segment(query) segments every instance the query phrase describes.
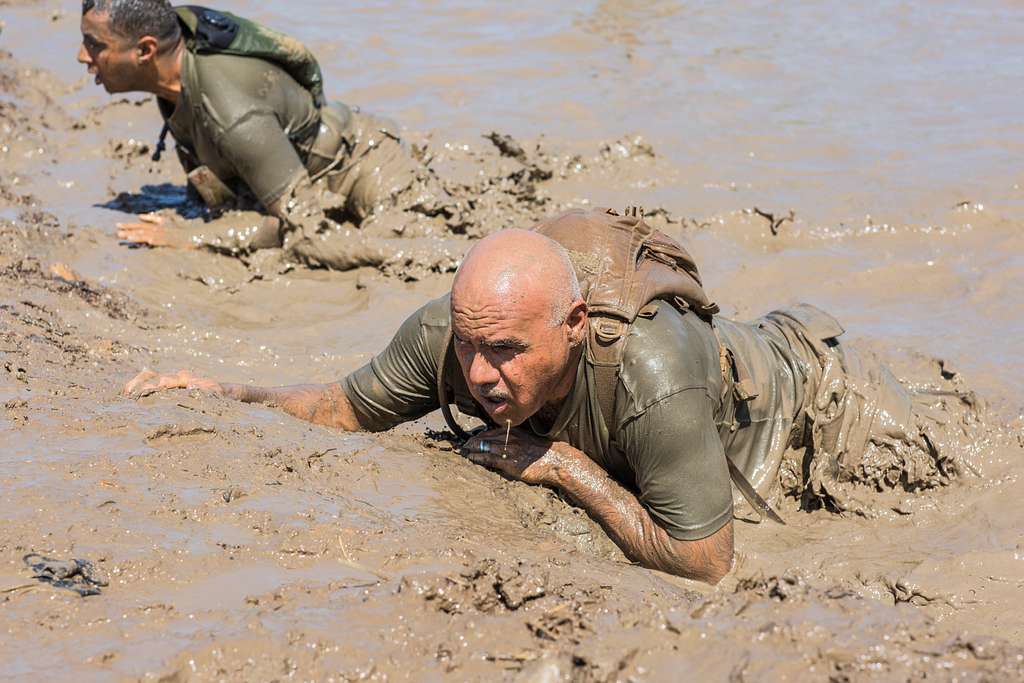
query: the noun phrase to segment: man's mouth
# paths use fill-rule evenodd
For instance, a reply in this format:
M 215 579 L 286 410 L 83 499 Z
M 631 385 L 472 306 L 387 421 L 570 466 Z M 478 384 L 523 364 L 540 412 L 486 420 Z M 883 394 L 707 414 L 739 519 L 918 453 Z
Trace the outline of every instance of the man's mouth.
M 484 396 L 481 400 L 484 407 L 493 415 L 508 407 L 508 401 L 506 398 L 496 397 L 488 397 Z

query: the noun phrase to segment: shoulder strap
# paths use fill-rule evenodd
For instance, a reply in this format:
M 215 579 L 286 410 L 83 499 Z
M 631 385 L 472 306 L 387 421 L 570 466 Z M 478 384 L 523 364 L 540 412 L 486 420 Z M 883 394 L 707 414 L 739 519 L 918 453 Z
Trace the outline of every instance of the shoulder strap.
M 619 373 L 619 368 L 607 365 L 594 365 L 594 371 L 596 396 L 606 428 L 610 438 L 614 425 L 615 391 Z
M 587 344 L 587 360 L 593 367 L 597 402 L 610 437 L 614 426 L 616 388 L 629 330 L 640 312 L 661 298 L 681 309 L 692 311 L 714 329 L 713 316 L 719 308 L 704 292 L 696 263 L 685 249 L 670 237 L 654 230 L 643 219 L 642 208 L 627 208 L 622 216 L 612 210 L 570 211 L 540 224 L 534 229 L 558 242 L 566 249 L 575 268 L 591 314 Z M 726 456 L 731 478 L 748 503 L 762 515 L 780 523 L 785 523 L 757 492 L 737 466 Z M 736 374 L 734 385 L 740 401 L 754 398 L 754 387 L 741 363 L 729 353 L 728 370 Z M 723 375 L 727 368 L 723 358 Z
M 313 54 L 298 40 L 236 15 L 199 6 L 189 5 L 174 8 L 185 33 L 187 49 L 197 54 L 218 53 L 263 59 L 279 66 L 310 92 L 317 107 L 322 107 L 325 103 L 322 72 Z

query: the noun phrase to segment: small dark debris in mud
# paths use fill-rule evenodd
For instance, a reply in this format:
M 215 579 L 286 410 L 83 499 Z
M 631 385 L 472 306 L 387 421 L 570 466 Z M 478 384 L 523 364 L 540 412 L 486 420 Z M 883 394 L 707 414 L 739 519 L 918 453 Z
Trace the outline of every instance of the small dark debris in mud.
M 938 359 L 937 361 L 941 377 L 946 380 L 952 380 L 960 374 L 958 370 L 948 361 L 944 359 Z
M 241 498 L 246 496 L 247 494 L 243 489 L 237 486 L 231 486 L 221 491 L 221 496 L 225 503 L 230 503 Z
M 882 582 L 886 588 L 891 594 L 895 603 L 907 603 L 917 606 L 923 606 L 935 603 L 943 604 L 953 607 L 957 607 L 949 595 L 934 594 L 910 583 L 902 579 L 894 579 L 887 577 L 883 577 Z
M 72 591 L 83 597 L 101 594 L 101 588 L 108 586 L 108 581 L 98 574 L 92 562 L 80 559 L 62 560 L 45 557 L 36 553 L 29 553 L 23 557 L 23 562 L 33 571 L 33 578 L 56 587 Z
M 133 320 L 147 317 L 145 310 L 131 301 L 126 295 L 77 279 L 65 279 L 71 272 L 56 274 L 44 270 L 39 261 L 33 257 L 26 257 L 0 268 L 0 279 L 21 283 L 29 283 L 51 292 L 76 296 L 89 305 L 103 311 L 111 318 L 122 320 Z
M 110 140 L 107 145 L 109 157 L 129 162 L 139 158 L 149 156 L 151 150 L 150 145 L 142 141 L 134 139 L 124 140 Z
M 569 607 L 577 590 L 571 586 L 553 587 L 547 571 L 530 566 L 522 562 L 499 562 L 493 559 L 485 559 L 477 562 L 459 573 L 441 576 L 404 577 L 399 585 L 398 592 L 409 590 L 413 591 L 438 610 L 450 614 L 459 614 L 471 611 L 487 614 L 516 611 L 535 601 L 547 598 L 564 603 L 567 598 L 571 601 L 564 606 Z
M 213 434 L 217 433 L 215 428 L 204 426 L 180 426 L 176 424 L 168 424 L 159 427 L 148 434 L 145 438 L 148 442 L 164 439 L 174 439 Z
M 759 576 L 741 579 L 738 583 L 735 590 L 736 593 L 751 592 L 757 595 L 780 601 L 785 601 L 806 595 L 809 589 L 802 577 L 789 575 L 782 576 Z
M 791 209 L 788 214 L 780 216 L 777 219 L 776 214 L 761 210 L 756 206 L 749 212 L 767 220 L 769 224 L 770 231 L 773 236 L 778 236 L 781 225 L 787 222 L 793 222 L 795 219 L 795 212 Z
M 20 426 L 27 424 L 29 420 L 27 413 L 28 403 L 26 400 L 13 399 L 5 402 L 4 406 L 7 417 L 13 425 Z
M 653 158 L 657 156 L 653 146 L 641 135 L 625 136 L 611 143 L 604 143 L 599 150 L 600 158 L 605 160 L 618 159 L 630 159 Z
M 28 382 L 27 372 L 24 367 L 17 366 L 9 362 L 4 362 L 4 368 L 7 373 L 13 376 L 14 380 L 24 383 Z
M 491 141 L 501 154 L 504 156 L 513 158 L 525 163 L 527 160 L 527 155 L 523 147 L 513 138 L 509 135 L 493 131 L 483 136 L 487 140 Z

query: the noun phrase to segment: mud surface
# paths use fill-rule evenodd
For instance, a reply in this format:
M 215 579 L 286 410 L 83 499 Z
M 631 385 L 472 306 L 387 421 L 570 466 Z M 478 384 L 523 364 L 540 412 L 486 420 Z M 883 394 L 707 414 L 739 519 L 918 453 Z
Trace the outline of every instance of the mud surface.
M 0 3 L 0 177 L 0 619 L 0 676 L 18 680 L 678 680 L 682 672 L 696 680 L 1014 680 L 1024 676 L 1022 444 L 1022 221 L 1014 167 L 995 148 L 1020 151 L 1022 136 L 1005 121 L 995 94 L 978 106 L 980 84 L 961 80 L 962 109 L 917 119 L 923 137 L 973 129 L 977 153 L 961 160 L 973 179 L 957 190 L 941 149 L 909 161 L 900 127 L 879 134 L 898 154 L 870 172 L 910 191 L 888 193 L 863 180 L 870 150 L 839 154 L 848 139 L 827 126 L 795 148 L 765 136 L 759 149 L 787 151 L 745 168 L 722 150 L 728 124 L 741 132 L 726 149 L 757 141 L 740 85 L 788 82 L 770 67 L 800 70 L 805 62 L 757 48 L 729 50 L 740 30 L 768 42 L 813 20 L 767 13 L 739 29 L 711 7 L 682 16 L 674 3 L 605 2 L 550 23 L 529 42 L 540 55 L 562 54 L 556 68 L 543 68 L 492 32 L 496 19 L 474 5 L 430 4 L 416 40 L 446 35 L 456 54 L 419 51 L 427 66 L 411 66 L 418 42 L 391 44 L 385 30 L 404 36 L 402 12 L 355 8 L 346 24 L 357 47 L 333 47 L 313 34 L 330 79 L 350 83 L 335 95 L 403 120 L 435 169 L 504 227 L 567 205 L 643 203 L 658 225 L 683 240 L 699 260 L 709 290 L 731 316 L 749 317 L 806 299 L 836 314 L 856 343 L 887 359 L 902 378 L 955 377 L 986 403 L 986 428 L 961 456 L 966 472 L 944 487 L 894 495 L 861 491 L 870 514 L 801 513 L 792 499 L 780 502 L 787 527 L 737 521 L 737 568 L 715 590 L 629 565 L 593 522 L 549 491 L 506 481 L 464 461 L 436 436 L 437 416 L 384 435 L 339 434 L 266 410 L 183 391 L 124 401 L 117 389 L 139 369 L 188 367 L 226 380 L 272 384 L 331 381 L 366 361 L 411 310 L 447 289 L 450 276 L 420 272 L 414 281 L 368 271 L 263 273 L 213 253 L 119 248 L 111 225 L 129 210 L 188 207 L 173 154 L 154 164 L 147 155 L 158 125 L 153 105 L 138 97 L 107 99 L 68 62 L 74 53 L 77 10 L 58 3 Z M 624 101 L 663 102 L 681 90 L 651 86 L 677 72 L 671 60 L 683 60 L 703 109 L 700 140 L 673 130 L 676 114 L 656 106 L 644 117 Z M 688 59 L 669 30 L 681 22 L 692 29 L 731 25 L 719 51 Z M 529 1 L 504 19 L 513 35 L 537 24 L 543 10 Z M 959 38 L 990 9 L 947 19 Z M 910 11 L 890 32 L 909 41 L 919 25 Z M 372 68 L 392 68 L 390 86 L 371 85 Z M 810 96 L 811 115 L 833 110 L 827 96 Z M 979 50 L 999 49 L 1002 27 L 989 25 L 989 39 Z M 927 76 L 897 69 L 919 95 Z M 857 50 L 848 36 L 835 44 L 833 60 Z M 868 105 L 855 104 L 851 121 L 869 127 Z M 852 175 L 821 175 L 823 158 Z M 520 79 L 521 103 L 507 93 L 511 78 Z M 995 107 L 986 120 L 970 107 Z M 374 61 L 355 49 L 376 46 Z

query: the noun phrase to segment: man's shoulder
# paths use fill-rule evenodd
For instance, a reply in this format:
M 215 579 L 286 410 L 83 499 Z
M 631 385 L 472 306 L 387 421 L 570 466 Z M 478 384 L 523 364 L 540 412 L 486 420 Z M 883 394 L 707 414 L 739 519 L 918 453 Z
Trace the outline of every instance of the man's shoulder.
M 405 320 L 394 337 L 394 342 L 405 349 L 420 348 L 431 357 L 435 358 L 439 355 L 446 340 L 446 333 L 449 326 L 450 313 L 449 294 L 428 302 L 420 307 Z
M 275 76 L 287 76 L 278 66 L 260 59 L 220 53 L 190 55 L 192 60 L 189 86 L 196 91 L 190 95 L 197 98 L 220 127 L 228 128 L 266 100 L 266 89 L 271 87 Z
M 667 302 L 658 302 L 657 311 L 653 317 L 640 317 L 631 327 L 624 354 L 620 376 L 622 386 L 629 396 L 632 410 L 641 411 L 659 401 L 684 390 L 703 390 L 711 396 L 718 396 L 722 382 L 717 339 L 710 325 L 693 313 L 680 311 Z
M 450 293 L 432 300 L 423 305 L 417 312 L 418 321 L 421 325 L 429 327 L 439 327 L 447 329 L 450 323 Z

